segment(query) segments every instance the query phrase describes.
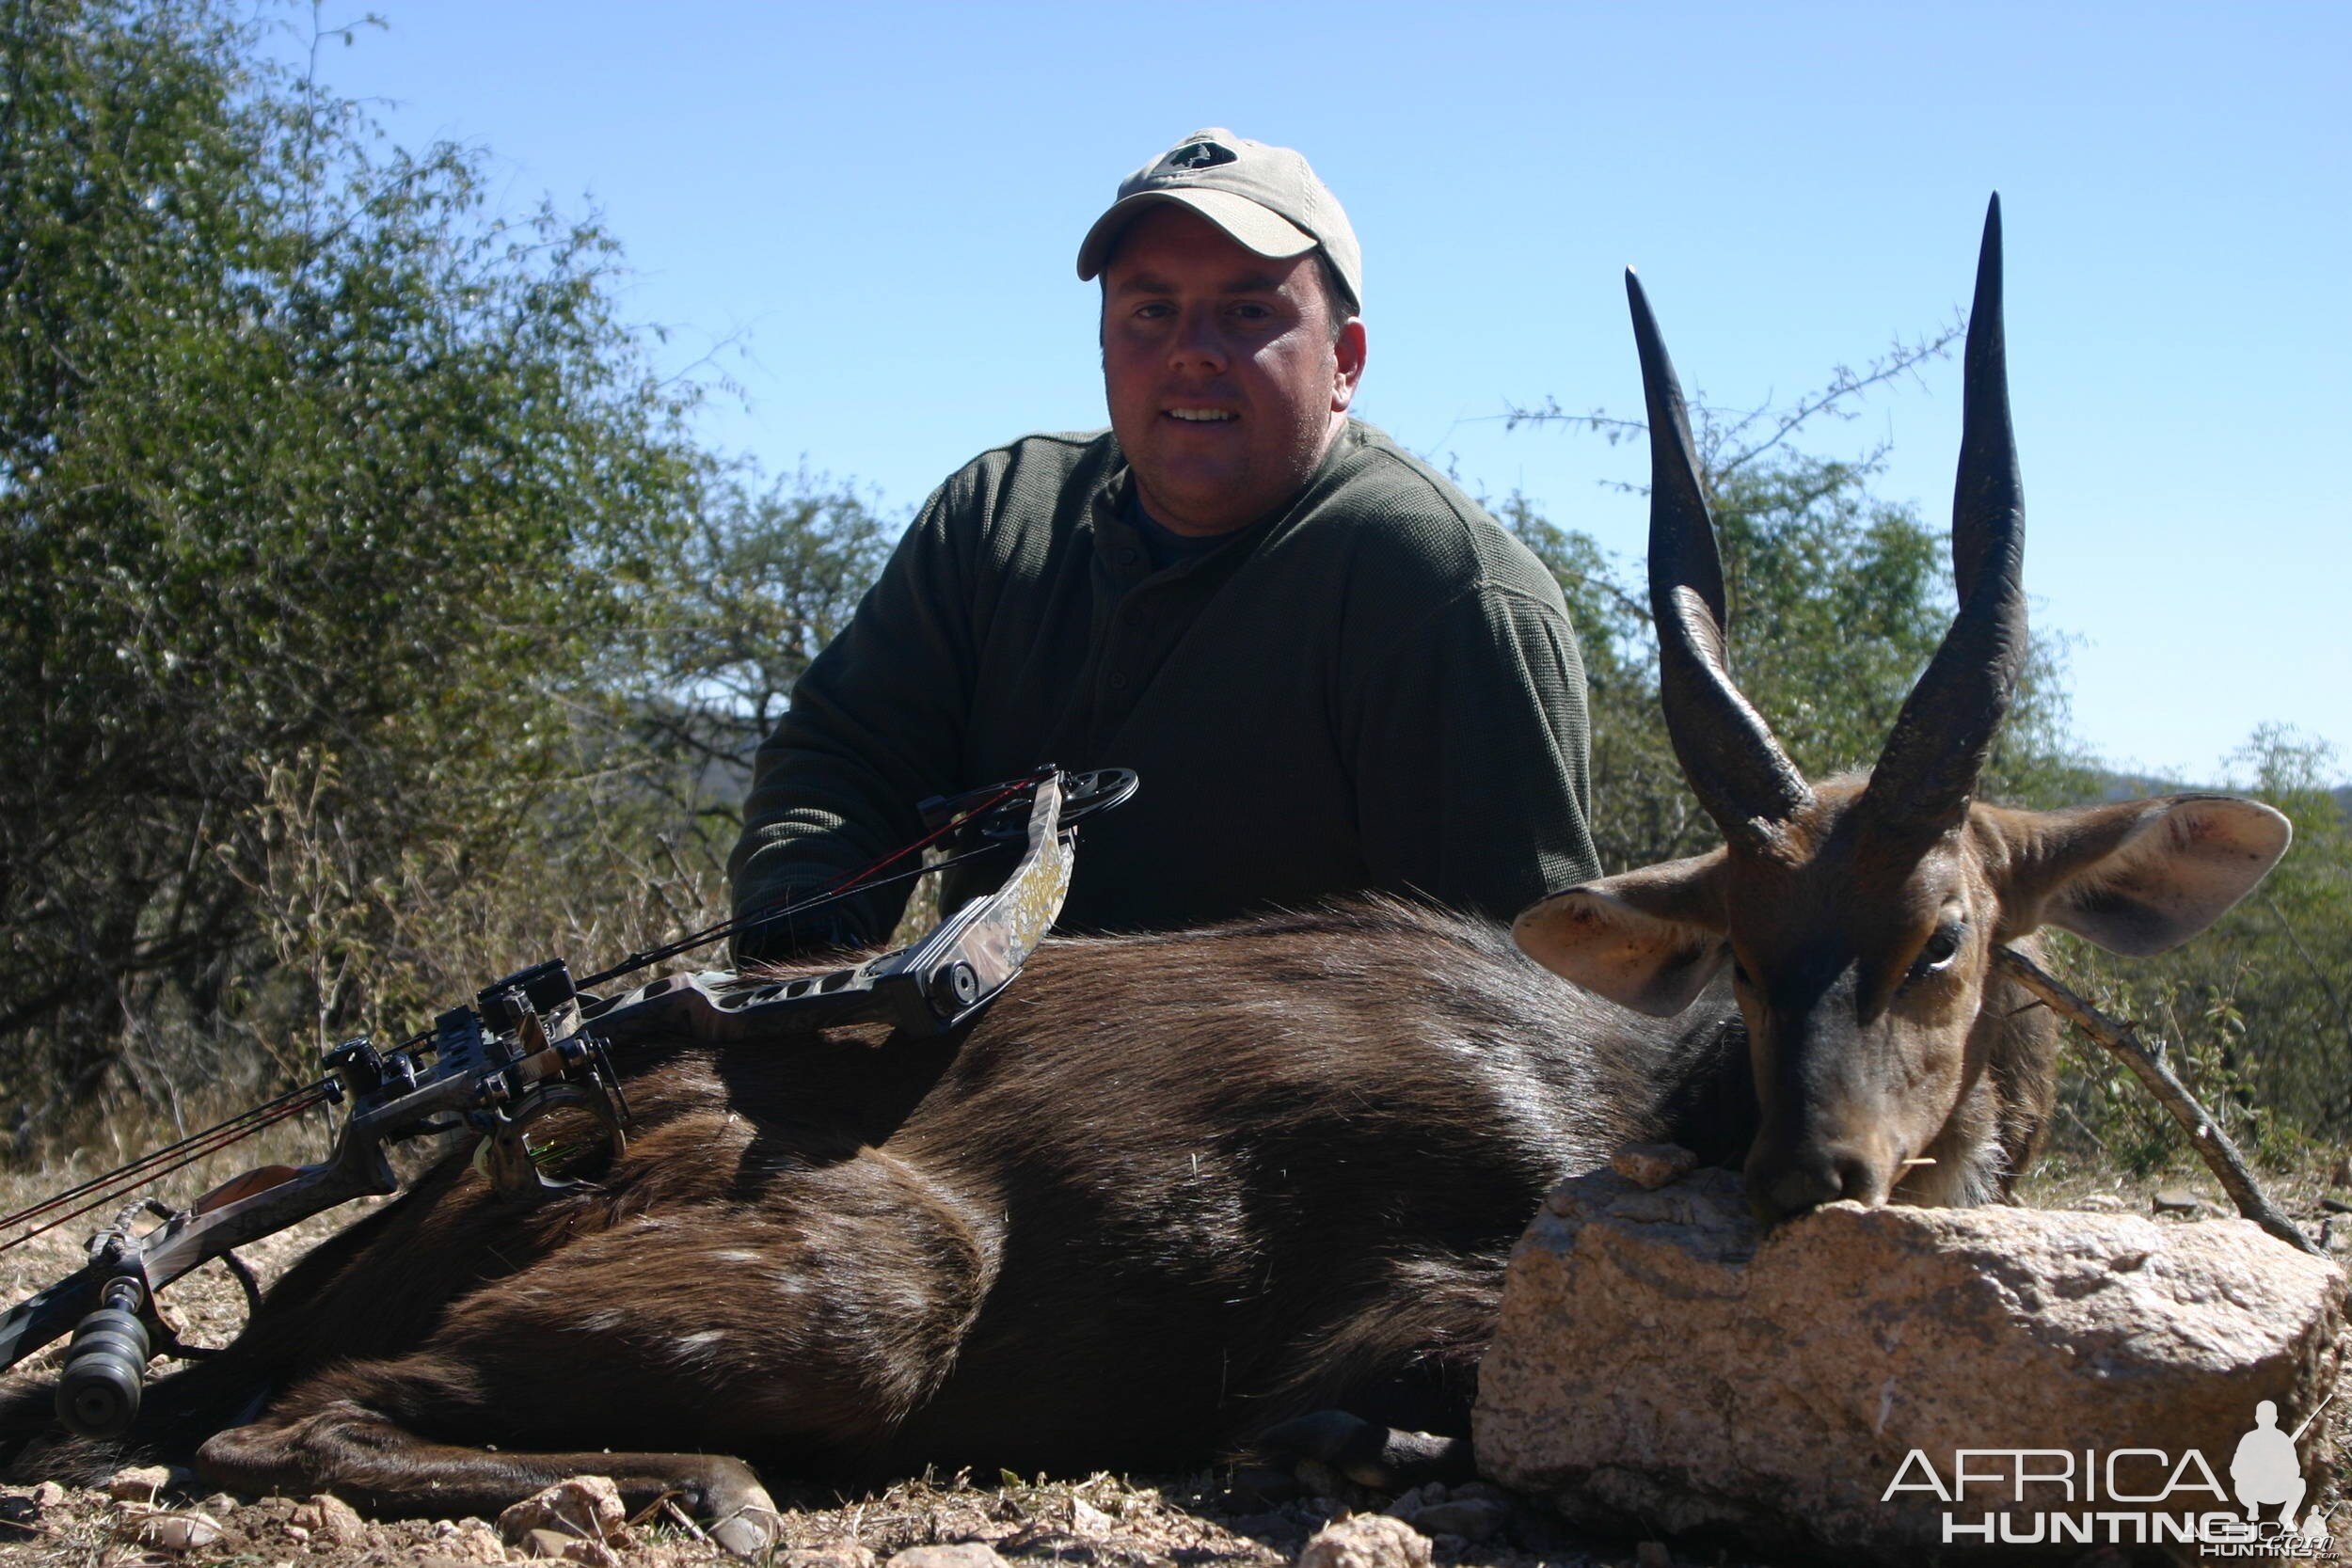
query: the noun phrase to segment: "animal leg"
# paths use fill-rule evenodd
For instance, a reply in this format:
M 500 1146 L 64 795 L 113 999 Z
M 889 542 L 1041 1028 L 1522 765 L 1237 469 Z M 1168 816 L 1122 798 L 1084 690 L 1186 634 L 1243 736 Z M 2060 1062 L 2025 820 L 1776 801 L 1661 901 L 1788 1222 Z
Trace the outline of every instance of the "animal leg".
M 757 1556 L 775 1540 L 777 1514 L 772 1501 L 747 1463 L 724 1455 L 559 1452 L 505 1453 L 429 1442 L 352 1400 L 336 1400 L 294 1420 L 266 1420 L 217 1433 L 197 1451 L 197 1470 L 215 1484 L 250 1493 L 300 1495 L 329 1490 L 376 1513 L 394 1516 L 492 1515 L 521 1498 L 572 1476 L 609 1475 L 631 1513 L 672 1496 L 726 1549 L 741 1557 Z
M 634 1508 L 672 1490 L 731 1550 L 763 1547 L 772 1509 L 748 1465 L 707 1452 L 806 1455 L 851 1464 L 876 1449 L 944 1380 L 988 1285 L 990 1247 L 915 1173 L 870 1151 L 838 1166 L 779 1175 L 757 1207 L 664 1206 L 623 1214 L 454 1301 L 417 1351 L 327 1367 L 292 1384 L 257 1423 L 217 1434 L 198 1454 L 204 1474 L 241 1490 L 335 1490 L 386 1513 L 445 1514 L 457 1507 L 492 1513 L 568 1474 L 610 1474 Z M 540 1451 L 608 1445 L 612 1452 Z

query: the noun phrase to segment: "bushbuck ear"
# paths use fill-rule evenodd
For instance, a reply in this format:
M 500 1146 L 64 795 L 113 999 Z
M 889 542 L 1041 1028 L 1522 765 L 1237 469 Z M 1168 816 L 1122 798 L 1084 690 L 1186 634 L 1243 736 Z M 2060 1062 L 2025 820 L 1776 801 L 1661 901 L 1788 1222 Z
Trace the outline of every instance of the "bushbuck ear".
M 1728 958 L 1719 879 L 1724 853 L 1720 848 L 1707 855 L 1644 868 L 1554 894 L 1520 914 L 1512 928 L 1515 941 L 1525 954 L 1554 973 L 1621 1006 L 1661 1018 L 1680 1013 L 1695 997 Z
M 2182 795 L 2041 816 L 2035 860 L 2044 878 L 2038 924 L 2057 925 L 2122 956 L 2142 957 L 2162 953 L 2195 936 L 2253 889 L 2286 849 L 2293 834 L 2289 819 L 2266 805 L 2228 797 Z

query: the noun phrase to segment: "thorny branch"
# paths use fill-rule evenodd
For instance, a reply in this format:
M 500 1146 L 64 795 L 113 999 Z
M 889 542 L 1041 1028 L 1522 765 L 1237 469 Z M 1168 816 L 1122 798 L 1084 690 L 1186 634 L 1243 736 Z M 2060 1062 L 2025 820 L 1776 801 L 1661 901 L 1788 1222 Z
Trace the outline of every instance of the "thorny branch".
M 2152 1047 L 2138 1041 L 2137 1024 L 2111 1018 L 2078 996 L 2029 958 L 2010 947 L 1996 949 L 1996 961 L 2004 972 L 2093 1041 L 2121 1057 L 2162 1106 L 2187 1132 L 2192 1144 L 2232 1198 L 2241 1215 L 2251 1220 L 2268 1233 L 2308 1254 L 2325 1257 L 2324 1251 L 2271 1203 L 2261 1190 L 2238 1148 L 2167 1065 L 2160 1040 Z
M 1909 341 L 1898 339 L 1884 354 L 1858 368 L 1836 366 L 1829 383 L 1781 407 L 1770 400 L 1749 410 L 1732 410 L 1706 404 L 1702 396 L 1691 402 L 1702 469 L 1711 483 L 1718 483 L 1780 446 L 1819 415 L 1850 420 L 1859 412 L 1850 404 L 1867 390 L 1907 376 L 1917 380 L 1918 368 L 1928 360 L 1945 358 L 1965 332 L 1964 317 L 1956 317 L 1932 333 Z M 1549 396 L 1541 407 L 1508 406 L 1503 417 L 1507 430 L 1525 424 L 1555 423 L 1601 435 L 1611 445 L 1646 434 L 1646 421 L 1612 415 L 1601 407 L 1583 414 L 1569 413 Z

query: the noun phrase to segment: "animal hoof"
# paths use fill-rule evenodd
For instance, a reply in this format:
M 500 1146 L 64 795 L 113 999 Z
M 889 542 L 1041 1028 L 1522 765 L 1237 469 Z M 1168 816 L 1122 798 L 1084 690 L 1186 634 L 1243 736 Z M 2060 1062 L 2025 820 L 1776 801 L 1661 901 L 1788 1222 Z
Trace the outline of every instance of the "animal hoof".
M 707 1527 L 707 1532 L 717 1544 L 735 1557 L 745 1559 L 758 1558 L 769 1550 L 780 1534 L 781 1519 L 777 1512 L 764 1500 L 758 1503 L 746 1503 Z

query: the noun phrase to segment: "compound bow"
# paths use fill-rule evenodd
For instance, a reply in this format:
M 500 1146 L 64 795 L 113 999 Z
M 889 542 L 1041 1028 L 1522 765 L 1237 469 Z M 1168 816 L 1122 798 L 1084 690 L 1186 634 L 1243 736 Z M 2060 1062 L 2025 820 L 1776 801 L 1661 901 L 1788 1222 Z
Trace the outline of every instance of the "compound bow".
M 641 1038 L 687 1036 L 715 1044 L 855 1022 L 882 1022 L 903 1036 L 942 1034 L 969 1021 L 1011 982 L 1057 918 L 1071 881 L 1074 822 L 1130 798 L 1136 776 L 1121 768 L 1069 776 L 1049 766 L 1024 779 L 923 803 L 926 838 L 790 909 L 760 911 L 628 958 L 577 984 L 560 958 L 504 977 L 437 1018 L 432 1028 L 387 1050 L 358 1037 L 325 1053 L 325 1078 L 1 1223 L 31 1219 L 97 1192 L 97 1197 L 0 1246 L 11 1246 L 284 1117 L 323 1103 L 349 1105 L 328 1156 L 314 1164 L 264 1166 L 230 1180 L 181 1211 L 142 1196 L 94 1236 L 82 1268 L 0 1316 L 0 1372 L 72 1330 L 56 1398 L 60 1418 L 75 1432 L 99 1438 L 120 1434 L 135 1417 L 148 1361 L 158 1352 L 192 1355 L 156 1308 L 156 1292 L 210 1259 L 226 1259 L 256 1307 L 259 1286 L 231 1250 L 344 1202 L 401 1189 L 386 1149 L 413 1137 L 470 1129 L 481 1136 L 475 1162 L 501 1195 L 523 1200 L 577 1184 L 544 1172 L 530 1136 L 532 1127 L 560 1109 L 584 1111 L 613 1154 L 625 1147 L 629 1113 L 611 1053 Z M 765 921 L 799 913 L 868 886 L 881 866 L 944 840 L 979 852 L 1017 842 L 1021 858 L 998 890 L 966 904 L 917 942 L 829 973 L 769 980 L 717 971 L 667 976 L 609 999 L 587 990 Z M 162 1223 L 138 1231 L 141 1215 Z

